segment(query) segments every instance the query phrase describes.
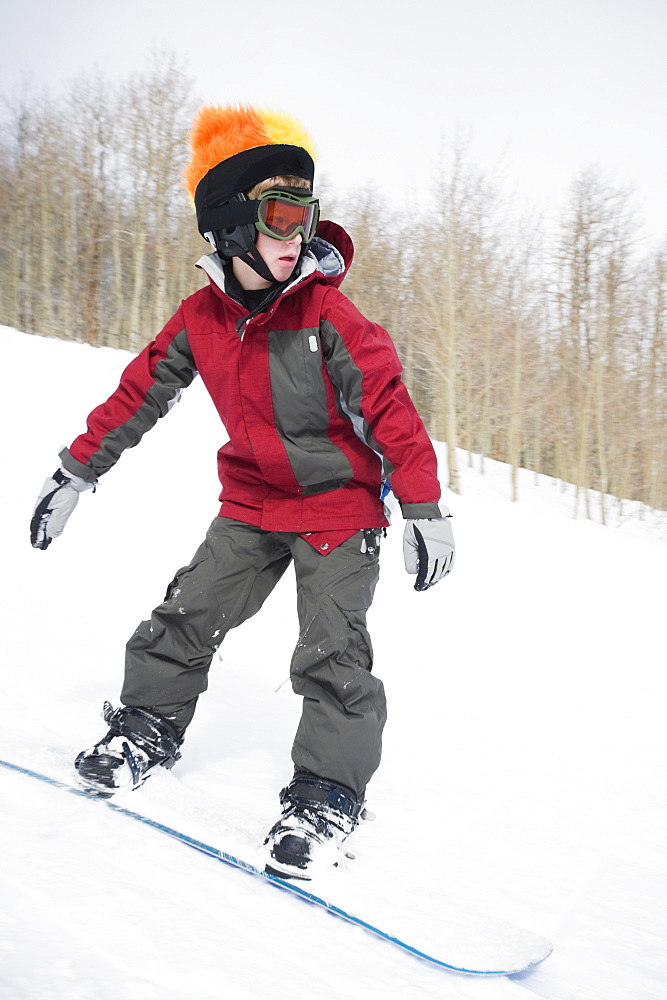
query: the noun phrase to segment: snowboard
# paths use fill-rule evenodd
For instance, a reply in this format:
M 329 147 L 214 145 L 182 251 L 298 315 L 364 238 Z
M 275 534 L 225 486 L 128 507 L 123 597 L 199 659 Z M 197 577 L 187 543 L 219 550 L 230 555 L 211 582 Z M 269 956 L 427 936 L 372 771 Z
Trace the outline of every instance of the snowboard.
M 268 883 L 280 891 L 353 924 L 399 948 L 416 958 L 452 972 L 485 977 L 510 975 L 528 970 L 551 955 L 552 945 L 545 937 L 502 922 L 467 912 L 455 905 L 447 915 L 447 926 L 443 926 L 440 912 L 437 932 L 437 945 L 420 947 L 419 943 L 402 936 L 396 927 L 379 926 L 329 899 L 323 898 L 305 888 L 310 882 L 289 880 L 267 872 L 248 861 L 201 841 L 119 804 L 36 771 L 0 759 L 0 766 L 101 805 L 153 829 L 236 870 Z

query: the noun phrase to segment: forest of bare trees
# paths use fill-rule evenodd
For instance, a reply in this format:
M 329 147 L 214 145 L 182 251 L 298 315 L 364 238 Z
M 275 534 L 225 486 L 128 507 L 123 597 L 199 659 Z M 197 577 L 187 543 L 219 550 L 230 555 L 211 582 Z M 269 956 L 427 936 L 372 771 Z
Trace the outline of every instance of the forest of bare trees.
M 450 488 L 459 490 L 459 451 L 510 463 L 516 496 L 516 470 L 521 466 L 576 485 L 576 513 L 589 514 L 592 491 L 603 522 L 615 500 L 624 498 L 667 510 L 667 240 L 653 250 L 642 250 L 629 193 L 610 186 L 597 170 L 585 169 L 572 181 L 568 203 L 546 234 L 539 223 L 520 217 L 459 143 L 436 170 L 433 200 L 420 212 L 389 214 L 381 196 L 368 190 L 338 201 L 333 190 L 323 197 L 323 211 L 350 228 L 357 257 L 343 288 L 364 313 L 390 330 L 403 361 L 407 383 L 433 437 L 448 442 Z M 27 332 L 136 351 L 151 339 L 184 297 L 204 282 L 194 263 L 207 246 L 200 238 L 180 177 L 188 155 L 187 133 L 198 104 L 191 83 L 171 55 L 162 55 L 142 74 L 117 85 L 97 76 L 81 77 L 59 98 L 32 95 L 4 104 L 0 137 L 0 268 L 0 322 Z

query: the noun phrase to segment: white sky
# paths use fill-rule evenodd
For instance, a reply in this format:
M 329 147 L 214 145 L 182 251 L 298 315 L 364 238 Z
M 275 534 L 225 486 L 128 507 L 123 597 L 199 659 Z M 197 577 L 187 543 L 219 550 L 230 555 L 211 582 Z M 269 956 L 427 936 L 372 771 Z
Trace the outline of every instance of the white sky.
M 11 10 L 3 13 L 3 57 L 0 67 L 0 92 L 11 96 L 26 81 L 38 86 L 58 86 L 80 72 L 98 67 L 107 76 L 121 78 L 144 67 L 154 46 L 172 50 L 185 65 L 204 103 L 242 101 L 287 110 L 301 120 L 313 135 L 319 150 L 318 166 L 339 192 L 372 182 L 398 205 L 428 196 L 442 143 L 462 133 L 471 135 L 471 157 L 490 176 L 500 167 L 504 187 L 539 212 L 557 213 L 572 179 L 583 168 L 597 164 L 611 184 L 634 187 L 636 203 L 650 237 L 667 235 L 667 0 L 366 0 L 339 0 L 326 4 L 215 0 L 197 4 L 174 0 L 9 0 Z

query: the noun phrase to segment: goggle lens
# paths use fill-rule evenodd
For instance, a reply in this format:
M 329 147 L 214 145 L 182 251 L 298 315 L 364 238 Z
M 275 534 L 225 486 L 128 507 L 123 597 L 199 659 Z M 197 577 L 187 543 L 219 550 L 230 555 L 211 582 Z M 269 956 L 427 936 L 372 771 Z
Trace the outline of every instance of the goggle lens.
M 303 235 L 304 243 L 308 243 L 313 238 L 317 225 L 319 213 L 318 200 L 311 197 L 300 197 L 268 191 L 259 200 L 257 229 L 272 237 L 282 241 L 293 239 L 300 231 Z

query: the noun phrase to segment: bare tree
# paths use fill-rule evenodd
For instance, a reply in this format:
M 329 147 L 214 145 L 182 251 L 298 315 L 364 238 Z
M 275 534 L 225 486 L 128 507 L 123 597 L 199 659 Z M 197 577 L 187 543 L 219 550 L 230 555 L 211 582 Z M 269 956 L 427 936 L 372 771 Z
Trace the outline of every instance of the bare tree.
M 557 259 L 560 312 L 560 387 L 568 410 L 565 420 L 571 447 L 563 474 L 576 485 L 575 517 L 582 497 L 588 509 L 590 486 L 598 489 L 603 499 L 610 487 L 607 438 L 608 420 L 610 416 L 609 393 L 617 378 L 621 377 L 619 343 L 628 319 L 627 297 L 633 275 L 629 262 L 633 236 L 633 228 L 627 192 L 613 189 L 602 181 L 597 170 L 586 170 L 573 183 L 569 209 L 562 223 Z M 602 499 L 602 518 L 606 516 Z
M 539 228 L 511 220 L 494 184 L 472 163 L 465 142 L 458 142 L 437 171 L 433 205 L 423 212 L 387 213 L 385 200 L 370 189 L 339 202 L 325 183 L 322 203 L 352 231 L 357 253 L 345 290 L 362 311 L 391 332 L 404 365 L 405 379 L 432 436 L 447 441 L 449 486 L 460 491 L 457 445 L 483 468 L 487 457 L 510 463 L 513 499 L 521 466 L 576 484 L 575 512 L 592 513 L 590 495 L 597 490 L 601 519 L 610 517 L 613 495 L 667 509 L 667 243 L 638 261 L 630 197 L 604 182 L 597 170 L 585 170 L 574 180 L 554 251 L 547 258 Z M 94 73 L 77 78 L 62 98 L 27 93 L 2 111 L 0 138 L 0 269 L 0 320 L 26 331 L 136 350 L 155 334 L 181 298 L 199 287 L 205 278 L 191 266 L 204 249 L 180 175 L 188 155 L 187 132 L 197 102 L 190 98 L 190 82 L 172 55 L 157 54 L 143 73 L 115 86 Z

